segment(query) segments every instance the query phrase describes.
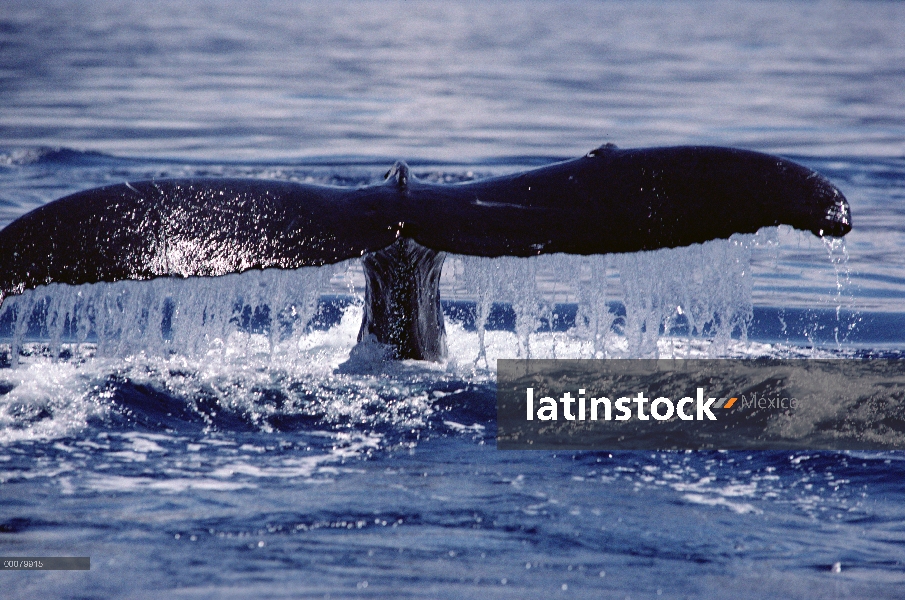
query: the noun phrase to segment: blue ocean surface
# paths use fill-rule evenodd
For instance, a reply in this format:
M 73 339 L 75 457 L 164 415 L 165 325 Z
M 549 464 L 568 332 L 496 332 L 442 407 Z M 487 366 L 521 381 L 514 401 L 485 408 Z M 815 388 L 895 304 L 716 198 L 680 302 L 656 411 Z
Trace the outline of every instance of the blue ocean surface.
M 905 598 L 905 453 L 888 452 L 569 452 L 496 450 L 495 364 L 498 358 L 771 357 L 905 357 L 905 3 L 848 1 L 750 2 L 619 0 L 608 2 L 314 2 L 6 0 L 0 12 L 0 226 L 67 193 L 130 180 L 201 176 L 250 177 L 355 186 L 379 182 L 394 160 L 407 159 L 418 177 L 448 184 L 521 170 L 584 154 L 607 141 L 625 147 L 697 144 L 736 146 L 786 156 L 826 175 L 850 200 L 855 228 L 842 240 L 828 241 L 782 227 L 687 248 L 617 256 L 510 258 L 447 257 L 441 289 L 451 352 L 446 363 L 382 362 L 356 341 L 362 311 L 363 279 L 358 261 L 294 271 L 252 272 L 218 278 L 46 287 L 6 300 L 0 308 L 0 556 L 91 556 L 91 571 L 3 571 L 0 576 L 2 598 Z M 827 406 L 824 413 L 796 423 L 806 431 L 825 418 L 848 419 L 848 406 Z M 905 425 L 887 422 L 890 444 L 905 444 Z

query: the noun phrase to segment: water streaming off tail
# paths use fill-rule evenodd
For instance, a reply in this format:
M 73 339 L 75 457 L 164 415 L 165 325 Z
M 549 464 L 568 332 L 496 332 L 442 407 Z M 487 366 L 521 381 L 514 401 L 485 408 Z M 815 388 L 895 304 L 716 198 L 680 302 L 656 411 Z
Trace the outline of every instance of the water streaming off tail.
M 468 327 L 455 329 L 461 315 L 447 312 L 452 334 L 475 335 L 475 356 L 454 358 L 487 362 L 485 338 L 489 330 L 508 329 L 514 337 L 512 353 L 522 357 L 569 356 L 592 357 L 657 356 L 660 337 L 680 335 L 712 340 L 712 352 L 718 354 L 733 337 L 744 337 L 752 317 L 751 252 L 755 236 L 737 236 L 690 247 L 613 256 L 548 255 L 528 258 L 448 256 L 441 287 L 443 299 L 466 307 Z M 141 352 L 153 355 L 181 354 L 192 355 L 234 351 L 237 343 L 246 351 L 272 353 L 276 347 L 295 347 L 314 328 L 338 323 L 342 312 L 363 302 L 358 260 L 335 265 L 291 271 L 267 270 L 214 278 L 164 279 L 142 282 L 101 283 L 81 286 L 49 285 L 6 300 L 0 312 L 0 336 L 13 350 L 10 361 L 16 363 L 24 342 L 41 342 L 48 353 L 56 357 L 66 345 L 93 343 L 99 356 L 125 356 Z M 502 324 L 492 319 L 495 312 L 513 317 Z
M 565 338 L 581 344 L 581 357 L 656 357 L 661 336 L 677 334 L 713 340 L 712 353 L 719 354 L 734 336 L 744 338 L 752 317 L 751 250 L 756 241 L 753 236 L 736 236 L 729 240 L 720 240 L 689 247 L 611 256 L 547 255 L 523 259 L 508 257 L 490 259 L 477 257 L 454 257 L 450 268 L 463 293 L 475 299 L 475 325 L 479 340 L 479 355 L 485 354 L 484 336 L 492 306 L 496 303 L 509 304 L 515 314 L 514 328 L 519 356 L 534 357 L 531 341 L 539 327 L 547 330 L 566 329 Z
M 202 355 L 213 350 L 226 350 L 235 333 L 258 334 L 245 337 L 245 343 L 263 344 L 266 351 L 272 351 L 277 343 L 302 335 L 317 311 L 319 299 L 335 273 L 344 266 L 331 265 L 319 268 L 305 268 L 292 271 L 275 270 L 255 271 L 215 278 L 161 279 L 140 282 L 126 281 L 75 286 L 53 284 L 7 299 L 0 313 L 0 335 L 5 334 L 13 349 L 11 361 L 16 363 L 22 343 L 36 340 L 46 342 L 50 353 L 57 357 L 64 344 L 96 343 L 96 355 L 110 357 L 125 356 L 141 352 L 153 355 L 172 354 Z

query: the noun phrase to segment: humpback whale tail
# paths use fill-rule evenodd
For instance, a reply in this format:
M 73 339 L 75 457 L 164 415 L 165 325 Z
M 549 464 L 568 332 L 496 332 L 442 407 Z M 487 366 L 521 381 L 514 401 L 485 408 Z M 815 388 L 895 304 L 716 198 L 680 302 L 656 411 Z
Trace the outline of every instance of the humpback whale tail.
M 442 314 L 439 307 L 439 278 L 445 252 L 482 256 L 528 256 L 546 253 L 596 254 L 630 252 L 688 245 L 784 223 L 820 236 L 844 236 L 851 228 L 849 205 L 840 191 L 822 176 L 794 162 L 765 154 L 729 148 L 685 147 L 622 150 L 606 144 L 583 157 L 516 174 L 451 185 L 431 184 L 413 177 L 405 163 L 396 163 L 382 184 L 357 189 L 276 181 L 229 179 L 177 179 L 126 183 L 78 192 L 30 212 L 0 231 L 0 299 L 48 283 L 72 284 L 163 277 L 215 276 L 255 269 L 317 266 L 362 256 L 367 279 L 366 306 L 360 337 L 371 335 L 392 347 L 396 358 L 441 359 L 446 352 Z

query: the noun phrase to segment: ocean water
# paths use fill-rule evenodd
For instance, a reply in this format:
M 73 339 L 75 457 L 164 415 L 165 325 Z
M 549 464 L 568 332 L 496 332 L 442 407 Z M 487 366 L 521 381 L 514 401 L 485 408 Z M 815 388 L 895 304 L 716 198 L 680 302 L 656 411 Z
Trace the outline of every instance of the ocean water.
M 193 176 L 237 176 L 354 185 L 378 182 L 395 159 L 407 159 L 418 177 L 451 183 L 529 168 L 582 154 L 606 141 L 625 147 L 682 144 L 729 145 L 780 154 L 824 173 L 851 202 L 855 229 L 842 241 L 825 241 L 784 228 L 683 249 L 620 256 L 501 259 L 447 258 L 442 289 L 451 356 L 446 363 L 383 363 L 356 342 L 364 280 L 355 261 L 318 269 L 254 272 L 224 278 L 49 287 L 6 300 L 0 309 L 0 556 L 91 556 L 91 571 L 0 572 L 0 596 L 88 598 L 905 598 L 905 454 L 898 452 L 506 452 L 495 449 L 495 360 L 516 357 L 903 357 L 905 327 L 905 4 L 890 2 L 357 2 L 139 2 L 7 0 L 0 12 L 0 225 L 68 193 L 125 180 Z

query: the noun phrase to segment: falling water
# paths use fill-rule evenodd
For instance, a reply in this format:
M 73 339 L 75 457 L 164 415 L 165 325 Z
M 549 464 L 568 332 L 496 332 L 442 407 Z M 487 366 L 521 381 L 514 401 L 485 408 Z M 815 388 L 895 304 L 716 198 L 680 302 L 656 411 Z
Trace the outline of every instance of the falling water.
M 64 345 L 96 344 L 97 356 L 117 357 L 140 353 L 158 355 L 171 353 L 203 355 L 213 351 L 225 351 L 232 335 L 240 331 L 264 335 L 245 340 L 265 341 L 265 351 L 272 352 L 278 342 L 302 335 L 317 311 L 319 298 L 340 266 L 332 265 L 318 268 L 304 268 L 292 271 L 271 270 L 255 271 L 215 278 L 162 278 L 144 282 L 125 281 L 75 286 L 52 284 L 6 299 L 0 314 L 0 334 L 9 339 L 12 363 L 17 363 L 24 342 L 46 341 L 48 352 L 56 358 Z
M 713 353 L 721 353 L 734 338 L 744 339 L 752 317 L 751 252 L 755 236 L 736 236 L 701 245 L 614 256 L 547 255 L 527 258 L 450 256 L 446 263 L 441 295 L 446 299 L 464 300 L 471 307 L 477 342 L 477 355 L 471 358 L 489 367 L 485 338 L 494 306 L 507 307 L 514 315 L 515 354 L 520 357 L 556 357 L 570 347 L 572 357 L 658 357 L 658 344 L 664 336 L 709 340 Z M 334 309 L 358 305 L 363 301 L 357 260 L 335 265 L 290 271 L 266 270 L 214 278 L 163 278 L 151 281 L 104 283 L 79 286 L 52 284 L 6 300 L 0 312 L 0 336 L 11 346 L 11 362 L 16 364 L 25 342 L 40 342 L 50 355 L 57 358 L 65 346 L 95 343 L 97 356 L 118 357 L 139 353 L 200 355 L 236 351 L 236 340 L 242 338 L 242 351 L 273 353 L 278 344 L 289 348 L 311 329 L 312 320 L 332 302 Z M 351 296 L 340 302 L 331 292 L 344 284 Z M 539 329 L 549 338 L 545 344 L 538 344 Z

